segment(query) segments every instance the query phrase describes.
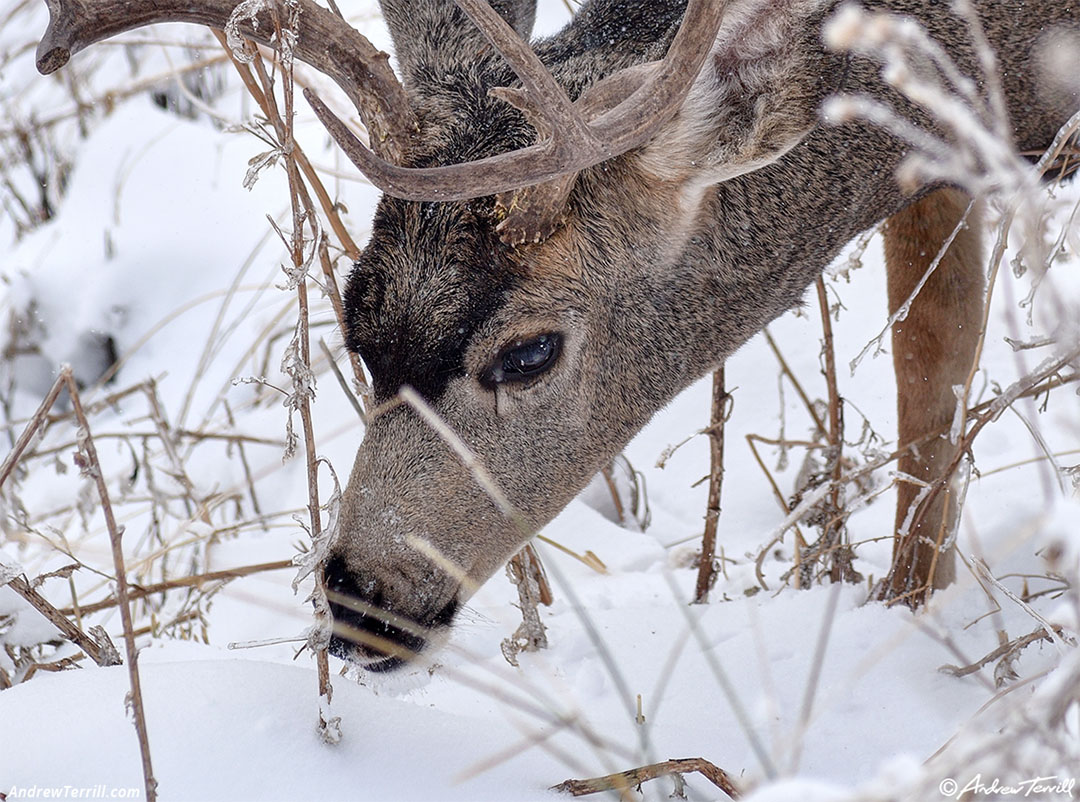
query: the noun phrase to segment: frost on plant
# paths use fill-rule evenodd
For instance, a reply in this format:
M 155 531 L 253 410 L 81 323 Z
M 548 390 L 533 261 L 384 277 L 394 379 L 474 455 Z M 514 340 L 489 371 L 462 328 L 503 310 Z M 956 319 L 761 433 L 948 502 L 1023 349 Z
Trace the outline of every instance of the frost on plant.
M 225 27 L 226 39 L 234 58 L 241 63 L 250 64 L 254 59 L 254 54 L 251 50 L 247 40 L 242 34 L 239 29 L 240 24 L 249 21 L 254 29 L 258 28 L 258 15 L 267 8 L 267 0 L 243 0 L 233 10 Z
M 306 328 L 302 321 L 298 321 L 292 338 L 285 350 L 281 363 L 281 371 L 291 379 L 292 389 L 286 396 L 282 403 L 288 411 L 286 426 L 286 437 L 283 461 L 291 458 L 295 455 L 299 440 L 294 428 L 293 415 L 298 412 L 305 403 L 314 399 L 316 391 L 316 377 L 309 364 L 302 356 L 300 339 Z

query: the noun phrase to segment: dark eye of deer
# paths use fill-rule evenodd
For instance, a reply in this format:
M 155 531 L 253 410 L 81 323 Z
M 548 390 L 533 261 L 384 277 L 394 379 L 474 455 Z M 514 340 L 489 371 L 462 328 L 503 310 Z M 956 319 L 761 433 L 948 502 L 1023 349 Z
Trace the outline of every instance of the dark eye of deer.
M 500 383 L 524 381 L 539 375 L 554 365 L 561 349 L 561 336 L 557 334 L 545 334 L 526 341 L 519 341 L 502 352 L 482 377 L 483 384 L 490 386 Z

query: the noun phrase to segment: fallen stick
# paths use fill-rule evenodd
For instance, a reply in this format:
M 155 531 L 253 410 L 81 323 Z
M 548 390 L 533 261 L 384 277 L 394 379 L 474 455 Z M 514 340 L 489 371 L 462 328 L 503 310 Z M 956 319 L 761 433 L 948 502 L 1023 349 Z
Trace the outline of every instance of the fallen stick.
M 574 796 L 581 796 L 611 790 L 622 792 L 632 788 L 639 788 L 643 782 L 665 776 L 696 772 L 701 774 L 724 792 L 732 799 L 739 799 L 741 794 L 726 772 L 703 758 L 687 758 L 670 760 L 596 778 L 581 780 L 567 780 L 557 786 L 553 786 L 552 790 L 567 792 Z

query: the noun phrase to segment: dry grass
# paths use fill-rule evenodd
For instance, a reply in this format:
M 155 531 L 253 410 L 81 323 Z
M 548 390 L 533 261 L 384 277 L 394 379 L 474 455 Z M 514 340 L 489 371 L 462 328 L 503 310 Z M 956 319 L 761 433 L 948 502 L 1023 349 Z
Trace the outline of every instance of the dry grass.
M 214 544 L 274 528 L 295 532 L 296 508 L 275 508 L 272 493 L 259 491 L 274 475 L 251 459 L 254 451 L 298 448 L 290 412 L 300 415 L 308 493 L 304 526 L 313 541 L 304 560 L 309 571 L 318 560 L 333 513 L 334 495 L 322 492 L 311 406 L 315 379 L 333 371 L 363 417 L 370 413 L 370 396 L 361 364 L 349 354 L 340 368 L 325 345 L 321 360 L 309 348 L 315 320 L 340 328 L 343 313 L 338 285 L 339 262 L 359 253 L 331 190 L 292 136 L 292 65 L 269 52 L 254 51 L 250 66 L 225 47 L 111 90 L 93 85 L 93 71 L 62 79 L 66 102 L 41 120 L 0 119 L 0 182 L 14 237 L 23 237 L 56 214 L 71 164 L 66 139 L 94 125 L 98 108 L 189 74 L 229 63 L 262 121 L 257 130 L 289 178 L 289 211 L 273 225 L 288 256 L 288 294 L 272 324 L 246 345 L 234 375 L 266 376 L 242 402 L 226 401 L 224 386 L 210 408 L 194 409 L 195 387 L 178 409 L 167 409 L 152 379 L 127 386 L 83 388 L 85 412 L 61 410 L 60 382 L 31 420 L 13 418 L 15 386 L 6 387 L 2 406 L 12 450 L 1 471 L 4 539 L 40 565 L 61 555 L 69 570 L 16 579 L 11 585 L 60 627 L 71 642 L 51 640 L 29 646 L 3 644 L 15 672 L 0 671 L 0 688 L 28 680 L 39 671 L 76 667 L 82 652 L 101 663 L 101 642 L 87 634 L 110 622 L 109 611 L 120 608 L 130 667 L 135 671 L 137 634 L 207 640 L 206 608 L 224 583 L 293 565 L 293 554 L 255 565 L 210 571 Z M 861 540 L 852 540 L 845 527 L 850 514 L 899 479 L 881 479 L 900 455 L 920 444 L 899 444 L 885 452 L 871 420 L 856 443 L 845 439 L 843 387 L 832 344 L 830 288 L 823 280 L 817 287 L 825 367 L 818 390 L 804 388 L 783 356 L 783 344 L 770 340 L 783 381 L 795 390 L 815 431 L 808 439 L 788 438 L 784 432 L 745 435 L 764 477 L 760 492 L 775 497 L 785 519 L 763 542 L 755 559 L 758 582 L 768 591 L 763 562 L 792 530 L 788 568 L 779 581 L 801 589 L 817 582 L 861 579 L 856 570 Z M 975 399 L 976 362 L 960 397 L 956 454 L 945 481 L 963 470 L 978 436 L 1018 402 L 1068 398 L 1076 389 L 1080 351 L 1049 336 L 1037 342 L 1063 347 L 991 398 Z M 22 497 L 27 477 L 66 469 L 65 453 L 87 441 L 81 433 L 72 441 L 68 425 L 76 417 L 83 433 L 109 421 L 93 438 L 116 443 L 117 448 L 86 463 L 98 495 L 79 482 L 72 502 L 48 509 Z M 489 684 L 461 675 L 457 679 L 542 722 L 575 732 L 606 759 L 630 760 L 631 751 L 554 712 L 556 705 L 536 705 L 532 689 L 497 677 Z M 725 389 L 722 376 L 716 381 L 708 426 L 714 455 L 697 601 L 703 601 L 716 577 L 713 555 L 716 538 L 723 540 L 723 520 L 719 514 Z M 337 737 L 325 651 L 328 636 L 325 591 L 313 590 L 320 622 L 308 639 L 319 659 L 320 718 L 327 741 Z M 244 431 L 244 414 L 276 404 L 284 394 L 290 413 L 281 442 Z M 773 447 L 781 461 L 797 450 L 818 461 L 804 481 L 786 489 L 757 446 Z M 241 478 L 232 487 L 208 489 L 192 478 L 194 458 L 209 448 Z M 1076 168 L 1075 125 L 1040 167 L 1052 185 Z M 228 333 L 224 309 L 240 291 L 247 266 L 241 265 L 229 292 L 202 302 L 220 304 L 221 316 L 203 344 L 204 366 Z M 527 618 L 546 585 L 540 565 L 519 558 L 516 576 Z M 1058 231 L 1048 233 L 1041 255 L 1024 254 L 1030 268 L 1053 262 L 1075 226 L 1075 209 Z M 997 230 L 986 318 L 1016 214 L 1006 207 Z M 516 516 L 481 463 L 471 462 L 453 432 L 441 432 L 508 515 Z M 1025 733 L 1048 725 L 1072 697 L 1063 692 L 1016 725 Z M 958 673 L 1007 657 L 1049 634 L 1042 628 L 1008 642 Z M 657 774 L 652 766 L 606 779 L 618 790 Z M 1067 475 L 1056 460 L 1069 452 L 1032 433 L 1060 478 Z M 964 743 L 937 757 L 937 764 L 961 765 L 971 754 Z M 117 519 L 101 527 L 96 517 L 109 498 Z M 803 724 L 811 718 L 815 684 L 809 684 Z M 663 768 L 663 773 L 712 766 L 703 762 Z M 625 685 L 614 659 L 606 665 L 616 685 Z M 148 799 L 152 781 L 148 748 L 144 750 Z M 138 522 L 126 532 L 123 552 L 118 549 L 123 522 Z M 586 621 L 585 628 L 603 654 L 603 640 Z M 720 687 L 728 685 L 718 664 L 710 666 Z M 800 526 L 819 529 L 817 541 L 809 542 Z M 111 568 L 101 558 L 105 541 L 111 544 Z M 693 618 L 689 630 L 709 652 Z M 923 508 L 946 486 L 930 488 Z M 422 399 L 403 398 L 423 415 Z M 283 351 L 286 357 L 280 372 L 271 368 Z M 539 642 L 535 624 L 523 637 Z M 28 12 L 21 2 L 8 19 Z M 827 645 L 828 619 L 819 642 Z M 771 762 L 759 745 L 763 766 Z M 995 756 L 1006 747 L 994 741 Z

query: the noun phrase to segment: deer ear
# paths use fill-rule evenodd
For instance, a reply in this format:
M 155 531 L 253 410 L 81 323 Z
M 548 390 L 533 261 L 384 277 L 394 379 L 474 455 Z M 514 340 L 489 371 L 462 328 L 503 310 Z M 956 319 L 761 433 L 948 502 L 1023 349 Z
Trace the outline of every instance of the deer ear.
M 481 32 L 453 0 L 380 0 L 380 5 L 394 43 L 396 54 L 406 86 L 414 86 L 433 76 L 442 76 L 469 54 L 480 53 L 488 48 L 487 41 Z M 535 19 L 536 0 L 488 0 L 490 4 L 526 42 L 530 36 Z
M 641 169 L 659 179 L 688 182 L 688 188 L 703 188 L 760 168 L 776 160 L 804 138 L 817 122 L 817 109 L 826 93 L 822 77 L 828 55 L 819 37 L 824 12 L 822 0 L 737 0 L 731 3 L 713 48 L 679 112 L 657 136 L 638 151 Z

